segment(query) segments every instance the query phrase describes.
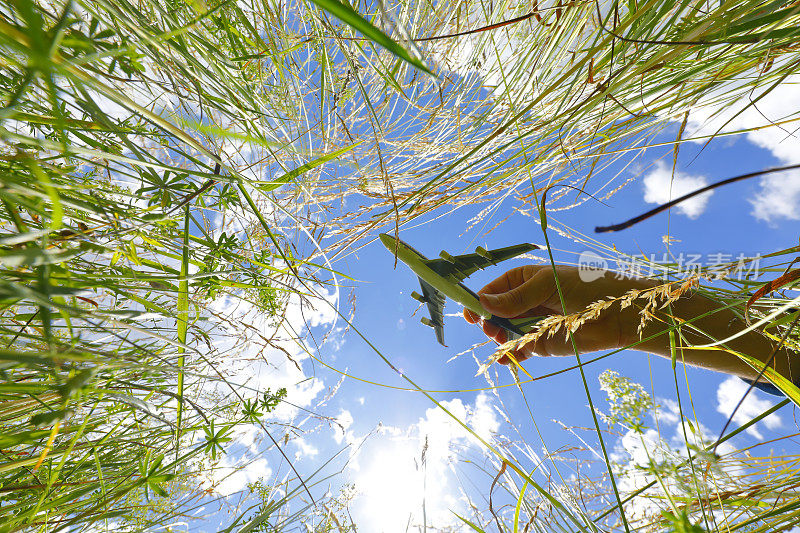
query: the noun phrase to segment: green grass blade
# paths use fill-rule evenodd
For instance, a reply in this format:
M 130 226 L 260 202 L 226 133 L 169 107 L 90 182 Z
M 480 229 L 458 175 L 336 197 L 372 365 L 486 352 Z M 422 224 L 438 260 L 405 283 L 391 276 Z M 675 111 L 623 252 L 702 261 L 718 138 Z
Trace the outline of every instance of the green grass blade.
M 405 49 L 365 19 L 350 6 L 337 0 L 310 0 L 319 7 L 327 11 L 359 32 L 369 39 L 381 46 L 403 60 L 426 73 L 433 75 L 433 72 L 429 69 L 418 59 L 414 57 Z
M 177 416 L 176 443 L 180 441 L 182 427 L 183 411 L 184 384 L 185 348 L 188 330 L 189 284 L 188 276 L 189 264 L 189 250 L 191 213 L 188 204 L 185 208 L 181 268 L 177 307 L 178 314 L 177 319 L 177 340 L 181 345 L 178 349 L 178 369 L 177 392 L 178 397 L 177 410 Z M 176 458 L 180 447 L 176 445 Z

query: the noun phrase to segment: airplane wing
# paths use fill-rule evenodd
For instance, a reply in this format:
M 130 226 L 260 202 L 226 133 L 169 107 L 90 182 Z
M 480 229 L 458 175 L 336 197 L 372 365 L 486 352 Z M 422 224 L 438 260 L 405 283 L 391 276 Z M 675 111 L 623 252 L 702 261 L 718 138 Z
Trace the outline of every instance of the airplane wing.
M 435 330 L 437 341 L 444 346 L 446 346 L 444 342 L 443 327 L 443 313 L 445 301 L 445 296 L 436 289 L 419 277 L 420 284 L 423 292 L 422 297 L 426 303 L 430 316 L 430 320 L 422 319 L 423 323 L 430 326 Z
M 452 256 L 443 251 L 440 254 L 441 259 L 427 260 L 426 265 L 443 277 L 452 276 L 458 283 L 476 271 L 539 248 L 539 246 L 532 244 L 521 244 L 488 251 L 480 247 L 477 248 L 475 253 L 456 256 Z

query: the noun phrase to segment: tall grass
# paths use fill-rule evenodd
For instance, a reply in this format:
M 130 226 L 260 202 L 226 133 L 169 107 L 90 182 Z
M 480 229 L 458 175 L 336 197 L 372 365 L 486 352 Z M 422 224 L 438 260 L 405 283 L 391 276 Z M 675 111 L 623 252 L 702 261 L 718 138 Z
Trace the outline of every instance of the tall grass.
M 207 306 L 227 293 L 277 321 L 303 265 L 280 240 L 280 217 L 266 214 L 268 194 L 332 157 L 294 148 L 274 134 L 282 90 L 265 88 L 263 76 L 247 63 L 281 45 L 265 41 L 243 10 L 230 2 L 213 5 L 149 2 L 36 3 L 26 0 L 2 5 L 2 188 L 2 252 L 2 379 L 0 383 L 2 530 L 64 530 L 98 521 L 139 530 L 183 521 L 196 513 L 207 493 L 201 478 L 224 452 L 235 426 L 252 423 L 264 429 L 263 417 L 278 404 L 269 390 L 250 390 L 230 381 L 217 367 L 231 354 L 222 349 L 225 317 Z M 253 147 L 250 158 L 233 161 L 229 146 L 238 142 Z M 304 479 L 293 472 L 285 483 L 309 491 Z M 255 161 L 259 172 L 242 174 Z M 274 157 L 263 163 L 258 159 L 274 150 Z
M 0 8 L 0 166 L 0 254 L 2 299 L 0 365 L 0 530 L 76 530 L 97 522 L 142 530 L 191 520 L 213 491 L 200 479 L 226 449 L 237 426 L 256 424 L 271 439 L 269 449 L 282 454 L 263 417 L 281 401 L 275 390 L 256 390 L 231 380 L 220 366 L 237 349 L 224 343 L 226 317 L 210 304 L 226 296 L 279 323 L 289 297 L 306 296 L 330 275 L 330 259 L 352 253 L 386 227 L 397 230 L 427 214 L 472 205 L 488 206 L 472 223 L 481 223 L 505 197 L 539 221 L 548 210 L 578 207 L 589 197 L 554 188 L 542 206 L 544 188 L 564 183 L 603 199 L 624 184 L 608 170 L 620 158 L 647 148 L 660 128 L 698 107 L 720 108 L 750 92 L 756 100 L 797 69 L 800 6 L 783 2 L 656 2 L 535 4 L 460 2 L 343 5 L 333 0 L 305 3 L 169 1 L 38 2 L 15 0 Z M 625 493 L 592 508 L 576 508 L 570 488 L 541 486 L 525 463 L 490 446 L 504 488 L 517 500 L 508 530 L 542 530 L 599 530 L 625 523 Z M 257 501 L 229 529 L 312 527 L 344 532 L 344 520 L 314 505 L 325 475 L 299 472 L 287 457 L 271 488 L 252 485 Z M 736 499 L 736 527 L 778 527 L 795 520 L 790 477 L 771 473 L 782 501 L 774 509 Z M 668 503 L 676 521 L 724 498 L 705 487 Z M 775 310 L 785 302 L 763 298 L 753 311 L 769 317 L 767 332 L 778 337 L 788 324 Z M 731 291 L 709 286 L 708 294 L 742 304 L 753 286 L 747 281 Z M 730 497 L 713 510 L 728 513 Z M 538 510 L 544 504 L 552 511 L 547 521 Z M 784 266 L 782 255 L 775 255 L 775 272 Z

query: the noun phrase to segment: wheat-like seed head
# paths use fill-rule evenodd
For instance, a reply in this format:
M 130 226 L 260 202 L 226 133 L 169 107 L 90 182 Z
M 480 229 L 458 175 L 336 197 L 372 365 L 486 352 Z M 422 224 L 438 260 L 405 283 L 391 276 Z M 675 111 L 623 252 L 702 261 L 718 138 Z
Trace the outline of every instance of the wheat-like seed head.
M 684 280 L 669 282 L 646 289 L 631 289 L 622 296 L 604 299 L 593 302 L 579 312 L 567 315 L 554 315 L 543 318 L 537 325 L 536 329 L 517 339 L 511 340 L 497 347 L 495 351 L 479 369 L 477 375 L 481 374 L 505 355 L 512 355 L 517 351 L 531 345 L 544 336 L 552 339 L 559 331 L 563 331 L 565 339 L 569 339 L 569 335 L 575 333 L 583 324 L 599 318 L 603 312 L 618 302 L 621 310 L 631 306 L 635 300 L 646 300 L 639 313 L 641 318 L 637 328 L 637 333 L 641 335 L 646 324 L 656 316 L 657 310 L 665 308 L 691 290 L 699 286 L 699 275 L 694 275 Z

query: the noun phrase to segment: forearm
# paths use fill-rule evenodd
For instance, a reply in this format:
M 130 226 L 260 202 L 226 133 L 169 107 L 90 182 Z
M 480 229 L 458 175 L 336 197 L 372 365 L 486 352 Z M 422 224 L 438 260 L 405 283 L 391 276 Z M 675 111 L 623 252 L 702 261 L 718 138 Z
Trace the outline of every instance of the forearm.
M 707 344 L 725 339 L 746 328 L 745 323 L 731 311 L 717 303 L 698 294 L 678 299 L 670 306 L 676 320 L 670 321 L 666 308 L 657 316 L 665 321 L 653 319 L 644 329 L 641 339 L 646 339 L 635 348 L 671 358 L 670 338 L 667 332 L 672 323 L 684 325 L 674 334 L 676 359 L 685 363 L 750 379 L 756 379 L 758 372 L 728 349 L 748 355 L 766 363 L 775 351 L 775 356 L 769 366 L 788 379 L 800 378 L 800 364 L 796 355 L 784 348 L 776 349 L 779 345 L 757 332 L 752 331 L 731 340 L 716 349 L 696 349 L 691 346 Z M 637 339 L 625 339 L 632 343 Z

